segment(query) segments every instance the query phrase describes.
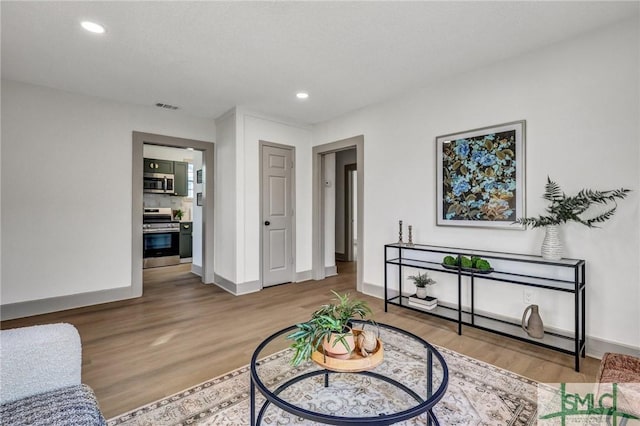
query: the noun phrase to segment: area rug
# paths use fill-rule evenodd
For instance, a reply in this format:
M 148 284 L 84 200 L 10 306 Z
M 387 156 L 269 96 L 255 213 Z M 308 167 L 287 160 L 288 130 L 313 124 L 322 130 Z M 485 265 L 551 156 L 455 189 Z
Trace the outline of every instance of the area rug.
M 441 425 L 532 425 L 537 423 L 537 382 L 444 348 L 437 347 L 447 362 L 449 373 L 449 383 L 445 396 L 433 409 Z M 168 397 L 108 420 L 108 426 L 243 425 L 249 425 L 250 367 L 245 366 Z M 386 391 L 378 386 L 367 386 L 368 377 L 360 375 L 338 375 L 341 379 L 331 380 L 331 391 L 321 392 L 323 386 L 310 380 L 303 381 L 298 388 L 289 388 L 304 407 L 313 404 L 333 407 L 337 411 L 354 409 L 345 405 L 340 389 L 358 390 L 358 402 L 366 401 L 360 407 L 371 407 L 378 412 L 398 408 L 384 406 L 406 398 L 393 394 L 394 388 L 388 390 L 389 394 L 378 395 Z M 412 362 L 422 362 L 424 350 L 407 344 L 400 334 L 387 331 L 381 337 L 385 345 L 385 357 L 405 357 L 407 364 L 407 384 L 412 380 L 410 366 Z M 287 365 L 292 356 L 291 349 L 286 349 L 260 360 L 259 367 L 267 371 L 273 383 L 284 382 L 290 377 L 291 368 Z M 270 404 L 262 423 L 268 425 L 310 425 L 314 423 L 287 413 Z M 406 425 L 425 425 L 427 421 L 424 415 L 399 424 Z M 318 368 L 314 363 L 309 362 L 299 366 L 296 374 Z M 257 391 L 257 407 L 261 406 L 264 401 Z M 385 369 L 384 361 L 377 369 Z

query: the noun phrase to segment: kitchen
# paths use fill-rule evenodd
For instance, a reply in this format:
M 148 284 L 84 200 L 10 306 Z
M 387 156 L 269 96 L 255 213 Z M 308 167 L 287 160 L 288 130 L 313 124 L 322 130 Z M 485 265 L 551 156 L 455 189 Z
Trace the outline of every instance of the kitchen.
M 196 150 L 144 144 L 143 149 L 144 162 L 143 227 L 143 268 L 158 268 L 186 263 L 191 263 L 192 272 L 197 273 L 201 268 L 201 253 L 202 207 L 198 205 L 198 194 L 202 192 L 202 153 Z

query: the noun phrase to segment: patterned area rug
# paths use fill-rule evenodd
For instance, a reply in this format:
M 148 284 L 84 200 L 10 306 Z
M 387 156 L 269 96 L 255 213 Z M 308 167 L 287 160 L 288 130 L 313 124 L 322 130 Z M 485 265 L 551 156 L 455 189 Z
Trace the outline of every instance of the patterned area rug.
M 537 409 L 537 383 L 521 376 L 443 348 L 438 348 L 447 362 L 449 370 L 449 383 L 445 396 L 434 408 L 434 412 L 442 425 L 536 425 Z M 108 426 L 244 425 L 249 424 L 250 368 L 245 366 L 169 397 L 144 406 L 109 420 Z M 365 375 L 332 375 L 330 391 L 323 389 L 321 376 L 300 382 L 297 387 L 288 389 L 301 405 L 310 408 L 321 405 L 337 413 L 348 413 L 352 410 L 373 409 L 370 415 L 387 410 L 396 410 L 407 402 L 407 395 L 398 395 L 393 387 L 370 386 Z M 292 369 L 288 363 L 292 356 L 291 350 L 287 349 L 260 360 L 260 368 L 264 368 L 274 383 L 287 381 Z M 406 358 L 408 365 L 423 352 L 416 348 L 415 353 L 403 343 L 402 336 L 389 333 L 381 337 L 385 345 L 385 358 L 394 356 Z M 271 404 L 265 414 L 262 425 L 307 425 L 315 423 L 286 413 Z M 400 423 L 404 425 L 425 425 L 427 421 L 425 415 Z M 315 363 L 309 362 L 298 367 L 296 374 L 317 369 Z M 261 406 L 264 401 L 257 391 L 257 407 Z M 358 398 L 345 398 L 345 393 L 355 393 Z M 408 372 L 405 384 L 410 384 L 412 375 Z M 384 373 L 384 361 L 376 370 Z M 358 407 L 353 407 L 353 399 L 358 401 Z

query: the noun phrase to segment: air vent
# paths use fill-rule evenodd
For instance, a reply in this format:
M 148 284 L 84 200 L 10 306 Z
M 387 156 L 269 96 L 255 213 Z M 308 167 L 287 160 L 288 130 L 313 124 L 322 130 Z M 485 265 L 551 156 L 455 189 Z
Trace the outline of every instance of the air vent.
M 172 110 L 176 110 L 180 107 L 176 106 L 174 106 L 169 104 L 161 103 L 156 103 L 155 105 L 160 108 L 168 109 Z

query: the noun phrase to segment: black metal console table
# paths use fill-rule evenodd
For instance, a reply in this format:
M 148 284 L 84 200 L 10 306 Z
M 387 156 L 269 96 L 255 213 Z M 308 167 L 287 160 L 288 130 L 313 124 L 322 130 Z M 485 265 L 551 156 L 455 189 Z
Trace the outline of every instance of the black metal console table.
M 577 259 L 563 259 L 556 261 L 548 261 L 539 256 L 506 253 L 424 245 L 395 244 L 385 244 L 385 312 L 390 304 L 435 316 L 456 322 L 458 326 L 458 334 L 462 334 L 462 326 L 470 326 L 572 355 L 575 359 L 575 372 L 580 370 L 580 357 L 585 358 L 585 294 L 586 290 L 585 275 L 585 261 Z M 522 329 L 520 323 L 484 312 L 480 313 L 476 310 L 476 293 L 482 290 L 478 284 L 483 280 L 489 280 L 574 294 L 574 325 L 572 333 L 557 332 L 546 329 L 543 339 L 530 338 Z M 421 309 L 409 305 L 409 294 L 403 283 L 403 269 L 406 267 L 435 271 L 455 275 L 457 279 L 457 303 L 439 303 L 434 310 Z M 453 256 L 459 259 L 463 256 L 477 256 L 488 260 L 496 268 L 490 273 L 481 273 L 459 267 L 445 268 L 442 264 L 442 259 L 446 256 Z M 469 280 L 470 292 L 470 306 L 465 307 L 462 302 L 463 280 L 467 276 Z M 391 288 L 389 280 L 393 273 L 397 273 L 397 283 Z

